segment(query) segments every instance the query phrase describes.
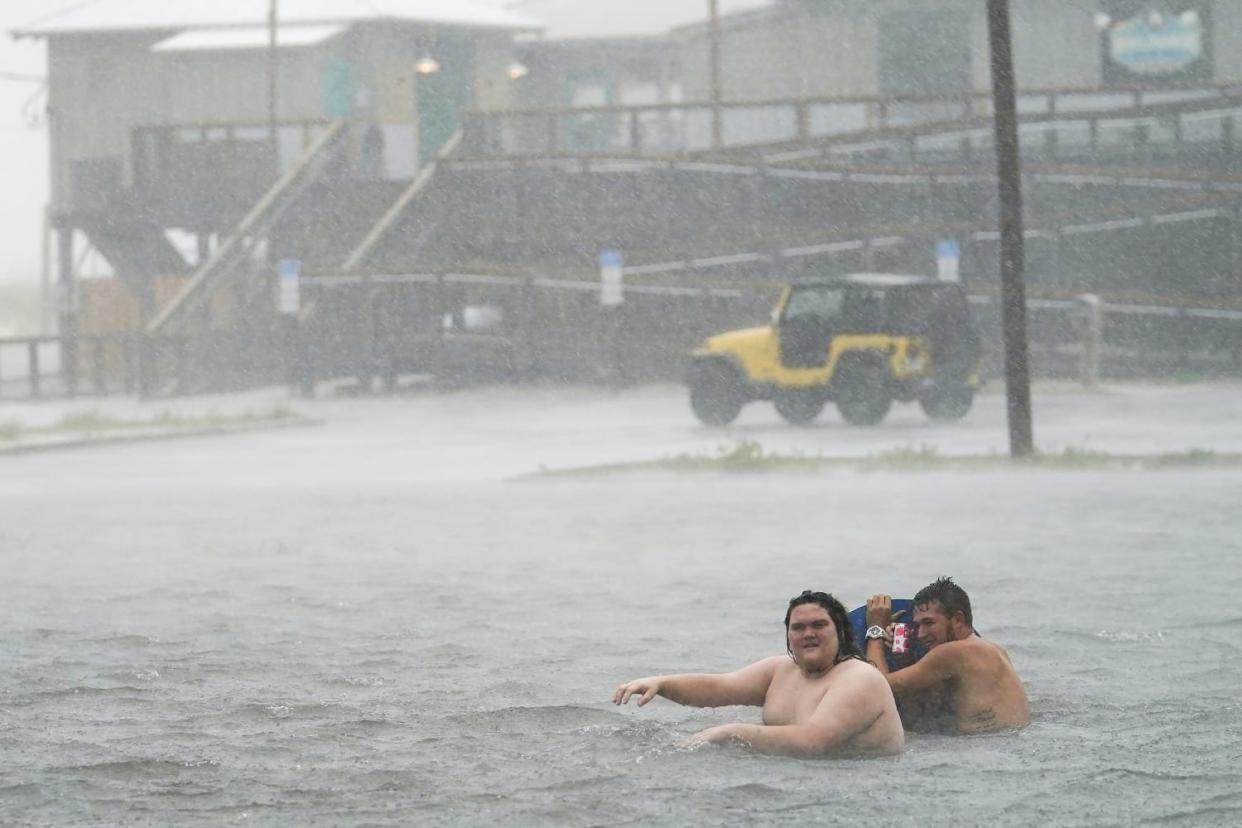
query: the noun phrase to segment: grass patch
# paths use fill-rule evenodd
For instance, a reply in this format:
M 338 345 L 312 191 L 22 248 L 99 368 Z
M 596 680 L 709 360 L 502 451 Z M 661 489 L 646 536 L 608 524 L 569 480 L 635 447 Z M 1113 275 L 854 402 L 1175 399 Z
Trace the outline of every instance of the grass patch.
M 103 431 L 124 427 L 125 423 L 110 415 L 95 411 L 80 411 L 65 414 L 58 423 L 45 429 L 46 431 L 61 432 L 97 433 Z
M 234 414 L 183 415 L 167 409 L 148 419 L 122 419 L 100 411 L 87 410 L 68 413 L 52 426 L 24 426 L 14 421 L 0 422 L 0 442 L 14 443 L 23 439 L 37 439 L 60 436 L 89 437 L 147 430 L 171 432 L 218 428 L 264 423 L 302 421 L 302 416 L 283 403 L 267 409 L 247 410 Z
M 807 456 L 799 453 L 783 454 L 768 451 L 757 440 L 742 439 L 730 446 L 723 444 L 710 453 L 683 453 L 655 463 L 662 463 L 681 470 L 764 471 L 802 467 L 819 463 L 823 458 Z
M 917 447 L 905 447 L 883 451 L 873 455 L 870 459 L 879 465 L 895 467 L 925 467 L 933 465 L 942 464 L 945 459 L 934 446 L 924 444 Z
M 541 469 L 537 476 L 593 476 L 639 472 L 690 473 L 761 473 L 794 471 L 811 472 L 841 469 L 864 471 L 892 471 L 999 470 L 1017 468 L 1033 468 L 1065 470 L 1165 470 L 1208 468 L 1242 468 L 1242 453 L 1222 452 L 1196 448 L 1181 452 L 1130 455 L 1112 453 L 1080 447 L 1068 447 L 1056 452 L 1037 451 L 1029 457 L 1017 460 L 997 452 L 945 456 L 935 447 L 927 444 L 886 450 L 864 457 L 833 457 L 768 451 L 758 441 L 743 439 L 730 446 L 720 446 L 710 452 L 684 453 L 656 460 L 558 470 Z
M 1069 446 L 1064 448 L 1061 452 L 1053 453 L 1044 452 L 1037 450 L 1028 458 L 1022 459 L 1017 462 L 1038 466 L 1062 468 L 1098 468 L 1116 463 L 1119 458 L 1115 455 L 1096 450 Z
M 1193 467 L 1229 465 L 1232 459 L 1236 461 L 1237 455 L 1229 453 L 1223 454 L 1208 450 L 1200 449 L 1192 449 L 1185 452 L 1158 455 L 1153 458 L 1153 465 L 1157 466 L 1178 467 Z

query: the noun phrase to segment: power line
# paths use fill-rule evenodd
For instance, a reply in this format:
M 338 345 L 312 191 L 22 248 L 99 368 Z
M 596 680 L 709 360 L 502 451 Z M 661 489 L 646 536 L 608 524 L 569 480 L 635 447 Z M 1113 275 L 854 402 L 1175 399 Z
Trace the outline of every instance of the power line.
M 81 0 L 81 1 L 49 12 L 45 14 L 28 24 L 23 28 L 34 28 L 40 26 L 65 15 L 74 13 L 87 7 L 92 6 L 104 1 L 105 0 Z
M 4 71 L 0 71 L 0 79 L 18 82 L 41 83 L 46 83 L 46 77 L 21 73 L 10 72 Z

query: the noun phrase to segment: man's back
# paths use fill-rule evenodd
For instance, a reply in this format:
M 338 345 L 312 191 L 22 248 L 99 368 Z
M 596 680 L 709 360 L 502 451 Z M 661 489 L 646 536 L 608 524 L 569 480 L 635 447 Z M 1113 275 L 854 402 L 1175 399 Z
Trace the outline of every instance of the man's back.
M 1006 651 L 999 645 L 978 637 L 940 644 L 929 656 L 934 654 L 948 661 L 946 688 L 954 713 L 958 731 L 962 733 L 980 733 L 1022 727 L 1030 723 L 1029 703 L 1023 686 Z

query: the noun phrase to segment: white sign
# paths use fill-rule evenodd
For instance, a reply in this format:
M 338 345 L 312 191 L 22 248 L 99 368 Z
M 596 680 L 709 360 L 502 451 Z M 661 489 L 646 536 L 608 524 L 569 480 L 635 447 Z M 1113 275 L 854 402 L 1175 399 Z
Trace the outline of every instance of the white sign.
M 299 283 L 301 264 L 299 260 L 283 259 L 278 262 L 277 307 L 279 313 L 286 314 L 297 314 L 300 309 Z
M 618 306 L 624 303 L 623 282 L 623 257 L 621 251 L 609 249 L 601 251 L 599 259 L 601 283 L 600 288 L 600 301 L 602 306 Z
M 1204 30 L 1199 14 L 1192 10 L 1177 16 L 1163 14 L 1155 11 L 1138 15 L 1131 19 L 1117 25 L 1110 31 L 1109 49 L 1112 60 L 1139 74 L 1165 74 L 1175 72 L 1203 56 Z
M 936 247 L 938 279 L 942 281 L 956 282 L 960 281 L 960 247 L 958 241 L 950 240 L 939 240 Z

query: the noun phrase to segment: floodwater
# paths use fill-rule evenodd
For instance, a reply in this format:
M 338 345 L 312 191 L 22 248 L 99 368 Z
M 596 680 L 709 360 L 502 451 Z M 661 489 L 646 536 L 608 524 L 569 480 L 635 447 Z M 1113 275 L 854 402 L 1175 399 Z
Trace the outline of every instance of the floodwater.
M 499 420 L 495 396 L 309 404 L 328 423 L 315 429 L 0 458 L 0 824 L 563 825 L 909 824 L 913 819 L 999 825 L 1222 825 L 1242 820 L 1241 610 L 1240 471 L 825 472 L 812 474 L 668 475 L 509 479 L 576 444 L 604 455 L 639 454 L 641 424 L 612 410 L 649 406 L 654 445 L 712 443 L 669 392 L 562 398 L 506 392 L 515 415 Z M 759 720 L 757 709 L 693 710 L 659 699 L 642 709 L 613 707 L 610 692 L 622 680 L 656 672 L 727 670 L 783 650 L 781 622 L 787 598 L 807 588 L 828 589 L 853 606 L 877 589 L 908 595 L 941 573 L 954 575 L 973 595 L 978 629 L 1008 647 L 1027 684 L 1036 721 L 1023 732 L 981 737 L 913 736 L 899 759 L 807 761 L 761 756 L 735 746 L 682 750 L 678 740 L 712 723 Z M 919 444 L 990 443 L 999 402 L 989 401 L 962 426 L 854 428 L 785 429 L 755 412 L 740 432 L 815 445 L 917 431 Z M 1050 430 L 1071 423 L 1099 435 L 1130 418 L 1130 398 L 1064 397 L 1047 406 Z M 1207 414 L 1199 429 L 1149 423 L 1152 445 L 1212 448 L 1242 431 Z M 1229 412 L 1236 387 L 1179 391 Z M 493 404 L 473 419 L 461 414 L 471 400 Z

